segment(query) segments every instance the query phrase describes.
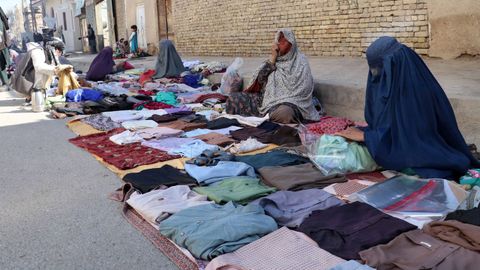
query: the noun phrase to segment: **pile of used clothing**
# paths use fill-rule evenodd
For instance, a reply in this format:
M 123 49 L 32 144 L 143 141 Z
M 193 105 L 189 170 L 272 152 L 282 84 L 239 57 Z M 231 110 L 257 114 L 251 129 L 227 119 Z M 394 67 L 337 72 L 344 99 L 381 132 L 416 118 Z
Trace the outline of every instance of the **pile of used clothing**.
M 205 74 L 224 70 L 225 64 L 189 62 L 190 71 L 182 77 L 169 79 L 152 79 L 152 71 L 134 70 L 109 76 L 107 81 L 92 84 L 91 88 L 68 91 L 64 103 L 53 103 L 55 110 L 71 114 L 89 114 L 68 123 L 72 130 L 81 127 L 89 131 L 71 139 L 71 143 L 89 152 L 121 177 L 125 184 L 110 197 L 124 203 L 124 215 L 182 269 L 444 269 L 476 269 L 480 263 L 480 239 L 479 184 L 480 172 L 472 169 L 462 180 L 472 188 L 470 192 L 454 182 L 442 179 L 422 179 L 392 171 L 382 171 L 362 145 L 350 142 L 333 134 L 356 124 L 345 118 L 325 117 L 302 128 L 270 122 L 269 117 L 248 117 L 226 114 L 223 109 L 226 96 L 214 90 L 204 79 Z

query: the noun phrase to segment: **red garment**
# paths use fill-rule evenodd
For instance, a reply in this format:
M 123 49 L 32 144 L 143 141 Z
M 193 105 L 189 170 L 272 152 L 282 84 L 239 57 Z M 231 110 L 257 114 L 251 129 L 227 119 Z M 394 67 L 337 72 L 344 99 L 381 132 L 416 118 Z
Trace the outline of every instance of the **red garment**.
M 152 69 L 145 71 L 144 73 L 140 75 L 139 80 L 139 82 L 142 86 L 145 82 L 152 81 L 152 76 L 155 74 L 155 70 L 150 70 Z
M 165 152 L 156 149 L 143 146 L 139 143 L 136 143 L 124 145 L 118 145 L 108 139 L 111 136 L 125 131 L 121 127 L 110 131 L 102 133 L 76 137 L 68 140 L 73 144 L 88 151 L 90 153 L 98 156 L 108 163 L 122 170 L 132 169 L 139 166 L 146 165 L 178 158 L 181 156 L 170 155 Z
M 348 128 L 349 126 L 353 126 L 354 122 L 348 119 L 335 117 L 325 116 L 327 117 L 322 117 L 320 121 L 319 122 L 306 125 L 308 131 L 317 135 L 329 134 L 331 135 L 344 130 Z
M 147 101 L 145 102 L 143 102 L 134 104 L 133 108 L 136 109 L 139 107 L 143 107 L 144 109 L 155 110 L 162 109 L 173 108 L 174 106 L 161 102 Z
M 135 67 L 131 64 L 129 62 L 125 61 L 123 65 L 123 68 L 126 70 L 134 69 Z
M 219 100 L 221 102 L 225 102 L 227 100 L 227 96 L 223 95 L 224 94 L 215 93 L 211 93 L 209 94 L 205 94 L 198 97 L 194 102 L 195 103 L 201 103 L 206 100 L 208 99 L 215 98 Z
M 151 96 L 153 96 L 157 94 L 153 91 L 147 90 L 139 90 L 138 93 L 139 94 Z

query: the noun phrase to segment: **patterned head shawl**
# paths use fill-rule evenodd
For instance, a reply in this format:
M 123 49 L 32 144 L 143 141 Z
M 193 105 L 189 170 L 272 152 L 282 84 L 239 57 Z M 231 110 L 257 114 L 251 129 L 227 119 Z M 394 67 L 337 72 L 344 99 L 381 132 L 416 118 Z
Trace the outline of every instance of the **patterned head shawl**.
M 269 75 L 268 80 L 263 90 L 263 102 L 260 111 L 263 114 L 268 113 L 269 109 L 277 105 L 284 103 L 290 103 L 298 107 L 304 119 L 313 120 L 319 120 L 320 116 L 316 110 L 312 102 L 312 97 L 314 86 L 313 78 L 308 61 L 304 54 L 298 49 L 294 33 L 289 29 L 281 29 L 276 33 L 275 42 L 278 42 L 281 32 L 292 46 L 289 52 L 284 55 L 277 57 L 276 66 L 276 70 Z M 255 72 L 253 78 L 256 79 L 260 69 Z

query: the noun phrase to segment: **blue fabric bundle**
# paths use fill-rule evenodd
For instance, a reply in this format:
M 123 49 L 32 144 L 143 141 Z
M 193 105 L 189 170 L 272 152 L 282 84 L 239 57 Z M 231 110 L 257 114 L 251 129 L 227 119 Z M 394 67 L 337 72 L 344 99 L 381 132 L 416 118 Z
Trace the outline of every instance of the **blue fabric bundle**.
M 96 90 L 90 89 L 72 89 L 74 90 L 69 90 L 66 95 L 66 101 L 69 102 L 73 102 L 92 101 L 98 101 L 104 98 L 102 92 Z

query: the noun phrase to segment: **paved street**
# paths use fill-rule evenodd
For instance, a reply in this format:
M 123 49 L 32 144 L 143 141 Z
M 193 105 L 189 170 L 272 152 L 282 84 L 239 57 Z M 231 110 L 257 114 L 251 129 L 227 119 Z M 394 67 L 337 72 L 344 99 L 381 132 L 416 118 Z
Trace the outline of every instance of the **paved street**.
M 121 205 L 107 198 L 108 194 L 121 185 L 120 179 L 99 163 L 86 152 L 70 144 L 67 140 L 75 135 L 65 125 L 65 120 L 52 120 L 47 117 L 47 113 L 33 113 L 21 106 L 23 99 L 12 96 L 12 92 L 5 92 L 4 88 L 0 87 L 0 158 L 0 204 L 3 208 L 0 220 L 0 270 L 21 269 L 143 269 L 177 269 L 167 258 L 121 216 Z

